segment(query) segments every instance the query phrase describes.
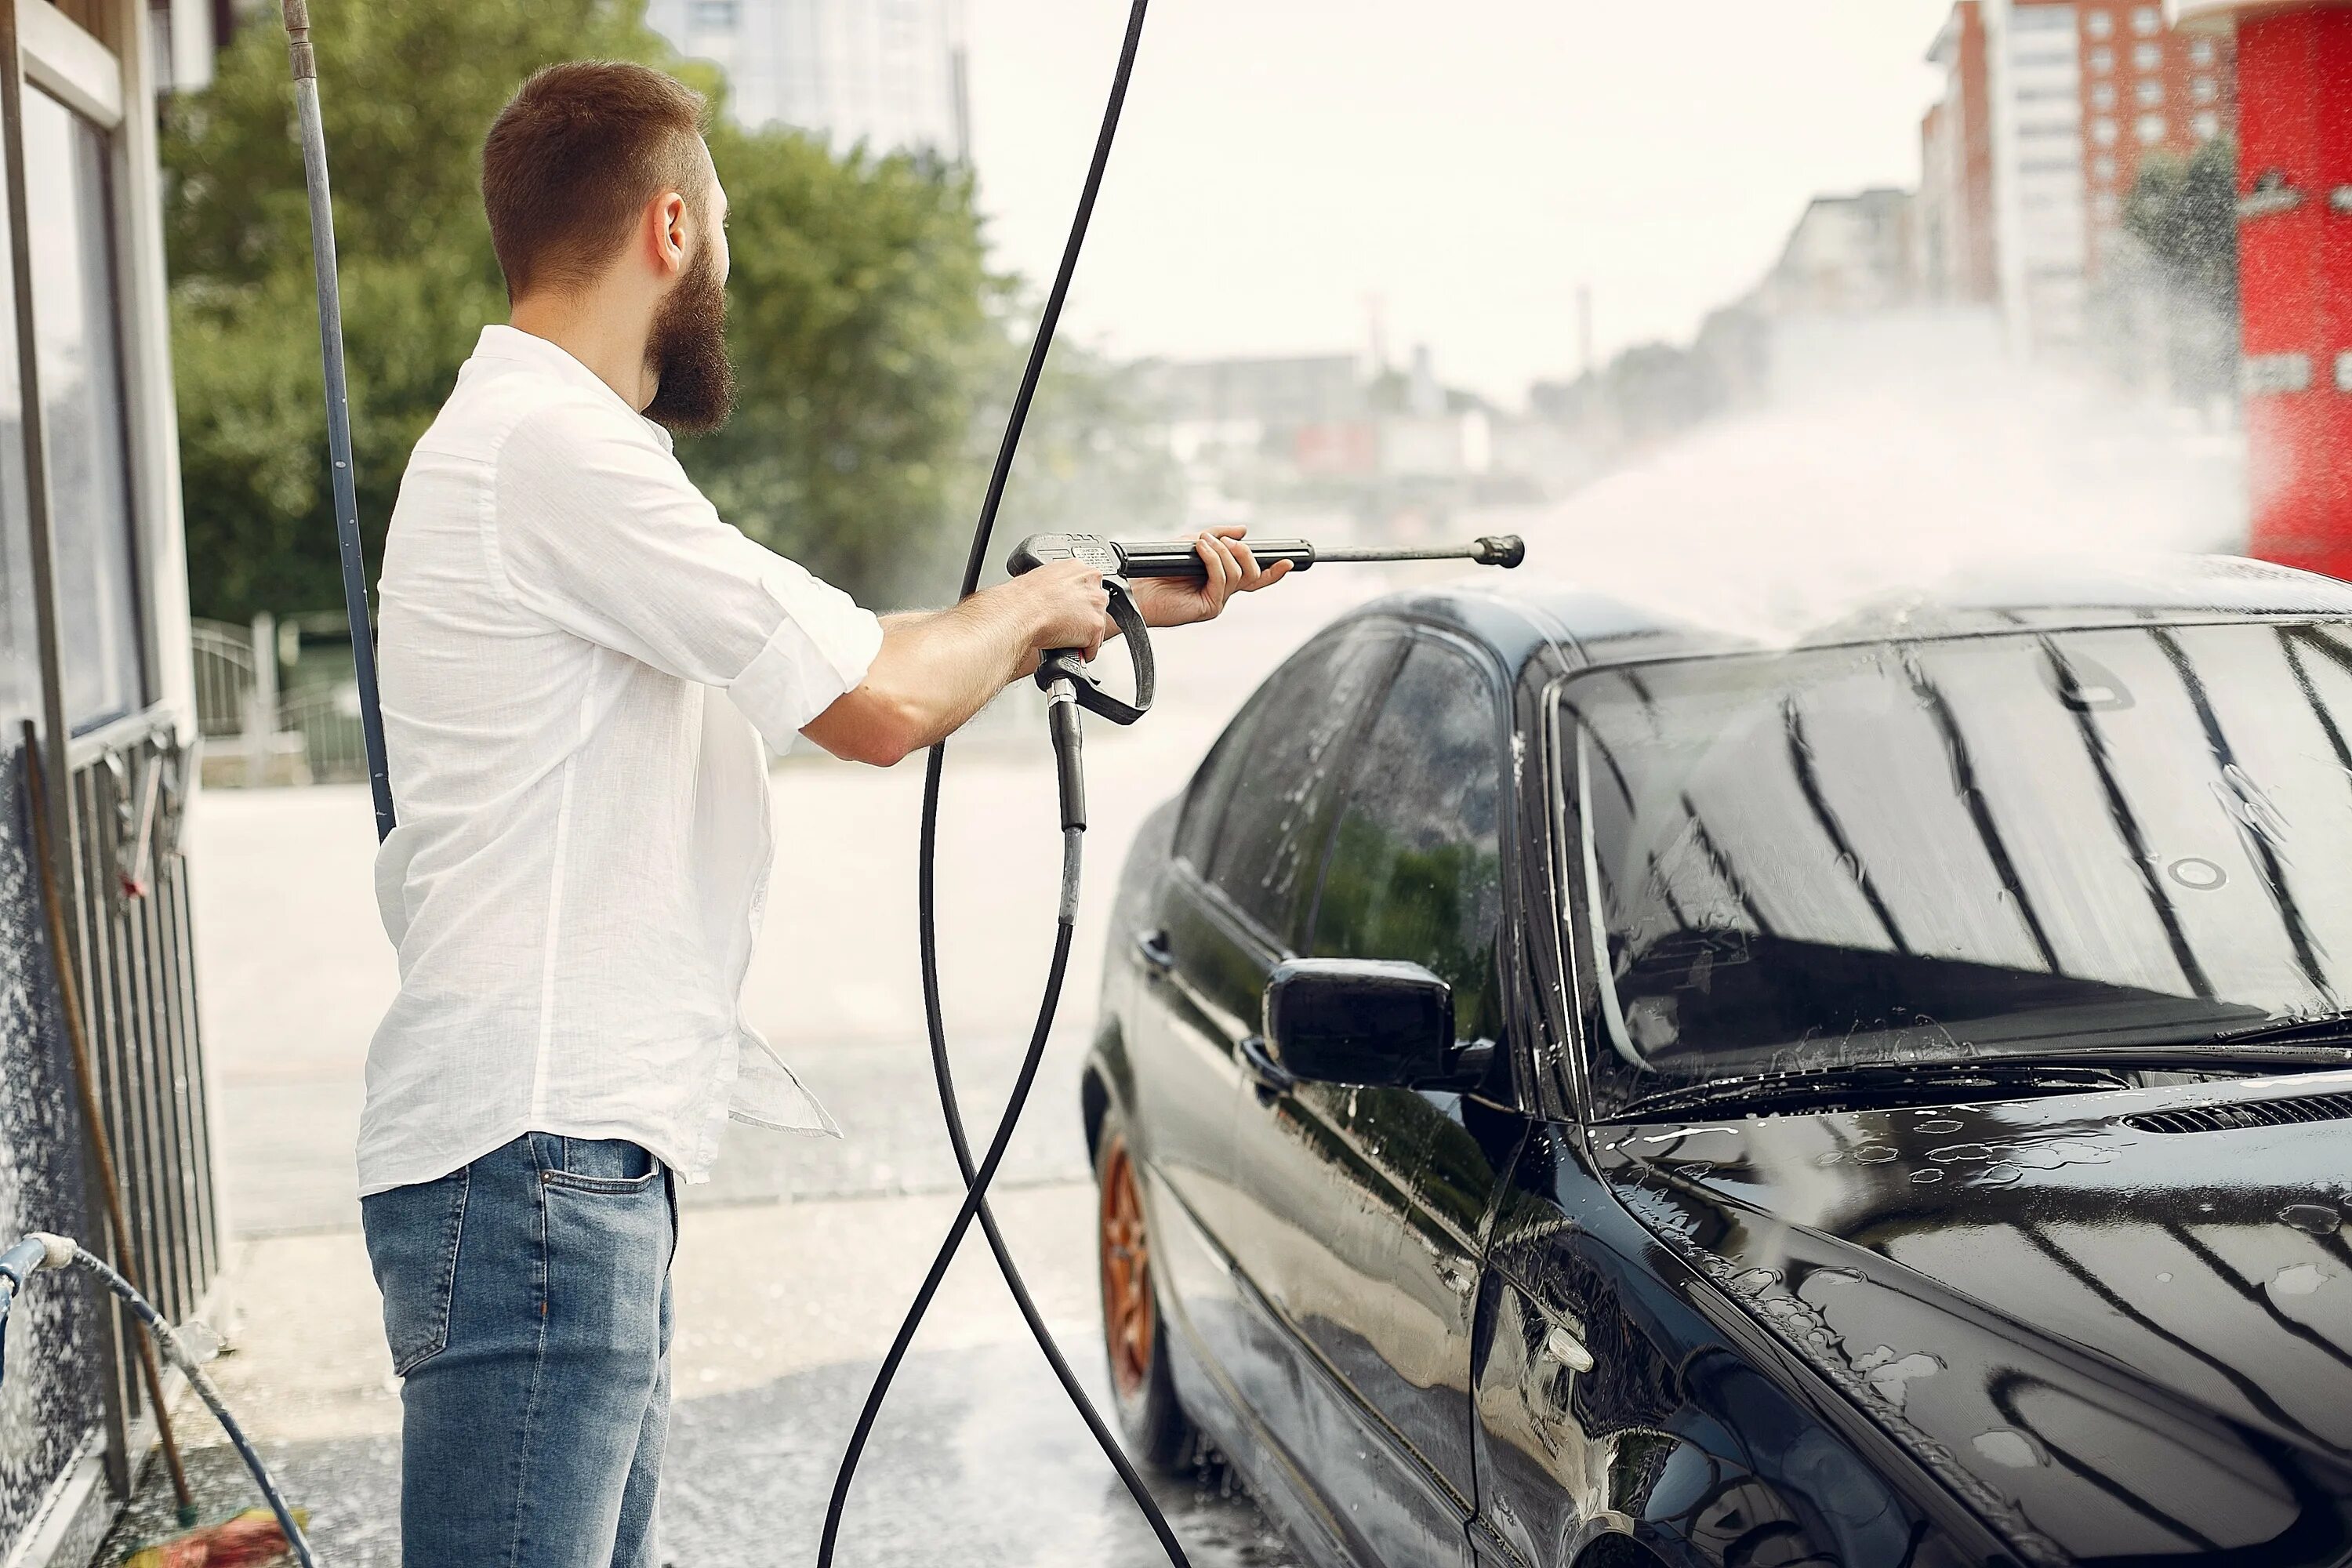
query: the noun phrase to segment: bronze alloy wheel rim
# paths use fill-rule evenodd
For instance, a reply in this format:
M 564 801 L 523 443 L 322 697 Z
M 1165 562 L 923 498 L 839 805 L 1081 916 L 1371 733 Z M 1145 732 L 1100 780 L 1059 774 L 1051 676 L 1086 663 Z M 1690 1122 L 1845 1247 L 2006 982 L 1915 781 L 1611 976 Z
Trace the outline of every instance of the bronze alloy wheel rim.
M 1130 1399 L 1142 1393 L 1150 1372 L 1154 1342 L 1155 1316 L 1145 1224 L 1134 1167 L 1123 1139 L 1114 1138 L 1106 1157 L 1099 1197 L 1099 1248 L 1106 1339 L 1113 1378 L 1120 1396 Z

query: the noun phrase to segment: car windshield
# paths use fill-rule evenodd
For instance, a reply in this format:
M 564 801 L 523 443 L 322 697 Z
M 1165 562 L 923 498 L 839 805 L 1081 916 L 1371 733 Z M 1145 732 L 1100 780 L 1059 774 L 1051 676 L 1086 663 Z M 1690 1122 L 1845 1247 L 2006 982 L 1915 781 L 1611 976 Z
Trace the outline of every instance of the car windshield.
M 1563 733 L 1572 739 L 1590 937 L 1605 962 L 1587 1022 L 1602 1105 L 1731 1076 L 2195 1042 L 2280 1019 L 2318 1018 L 2352 1006 L 2352 642 L 2339 625 L 2236 623 L 1928 640 L 1669 663 L 1592 672 L 1563 688 Z

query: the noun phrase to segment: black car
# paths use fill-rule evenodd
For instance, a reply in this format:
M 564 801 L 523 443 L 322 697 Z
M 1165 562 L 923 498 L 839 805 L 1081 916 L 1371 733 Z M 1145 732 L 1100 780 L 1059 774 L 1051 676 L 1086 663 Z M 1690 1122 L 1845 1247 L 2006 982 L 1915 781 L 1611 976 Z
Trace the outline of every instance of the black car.
M 1106 1334 L 1129 1437 L 1162 1462 L 1209 1438 L 1317 1564 L 1443 1565 L 2143 1563 L 2342 1564 L 2352 1552 L 2352 588 L 2244 561 L 2059 570 L 1874 607 L 1774 647 L 1567 589 L 1425 592 L 1379 602 L 1325 631 L 1266 681 L 1135 847 L 1122 878 L 1083 1111 L 1100 1180 Z

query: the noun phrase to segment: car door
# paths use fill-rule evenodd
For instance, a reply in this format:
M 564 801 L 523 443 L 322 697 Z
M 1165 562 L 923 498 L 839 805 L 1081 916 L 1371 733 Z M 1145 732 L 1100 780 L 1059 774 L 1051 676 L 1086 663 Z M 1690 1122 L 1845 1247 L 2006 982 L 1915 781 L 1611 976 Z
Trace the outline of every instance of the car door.
M 1397 635 L 1360 625 L 1339 628 L 1310 644 L 1270 678 L 1212 752 L 1189 792 L 1170 858 L 1130 951 L 1141 978 L 1132 1116 L 1145 1156 L 1155 1262 L 1179 1320 L 1245 1409 L 1264 1394 L 1254 1371 L 1260 1352 L 1238 1310 L 1230 1259 L 1237 1197 L 1230 1143 L 1240 1038 L 1255 1029 L 1259 995 L 1274 963 L 1287 954 L 1324 833 L 1339 757 L 1401 652 Z
M 1470 648 L 1426 633 L 1416 637 L 1353 757 L 1305 929 L 1310 956 L 1406 960 L 1426 966 L 1454 987 L 1458 1039 L 1487 1042 L 1486 1076 L 1441 1089 L 1251 1084 L 1237 1099 L 1235 1155 L 1248 1221 L 1237 1233 L 1242 1270 L 1262 1289 L 1296 1364 L 1278 1436 L 1321 1491 L 1360 1560 L 1400 1567 L 1466 1561 L 1466 1522 L 1474 1509 L 1471 1352 L 1483 1224 L 1524 1125 L 1511 1105 L 1503 1011 L 1502 761 L 1507 745 L 1497 681 Z

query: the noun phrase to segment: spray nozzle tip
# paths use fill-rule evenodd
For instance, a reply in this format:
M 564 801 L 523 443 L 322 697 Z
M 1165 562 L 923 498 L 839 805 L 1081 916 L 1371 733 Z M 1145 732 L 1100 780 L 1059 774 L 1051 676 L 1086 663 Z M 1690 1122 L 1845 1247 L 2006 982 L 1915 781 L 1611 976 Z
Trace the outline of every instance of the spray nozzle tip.
M 1483 536 L 1476 543 L 1475 559 L 1478 563 L 1508 569 L 1519 566 L 1526 558 L 1526 548 L 1523 539 L 1518 535 Z

